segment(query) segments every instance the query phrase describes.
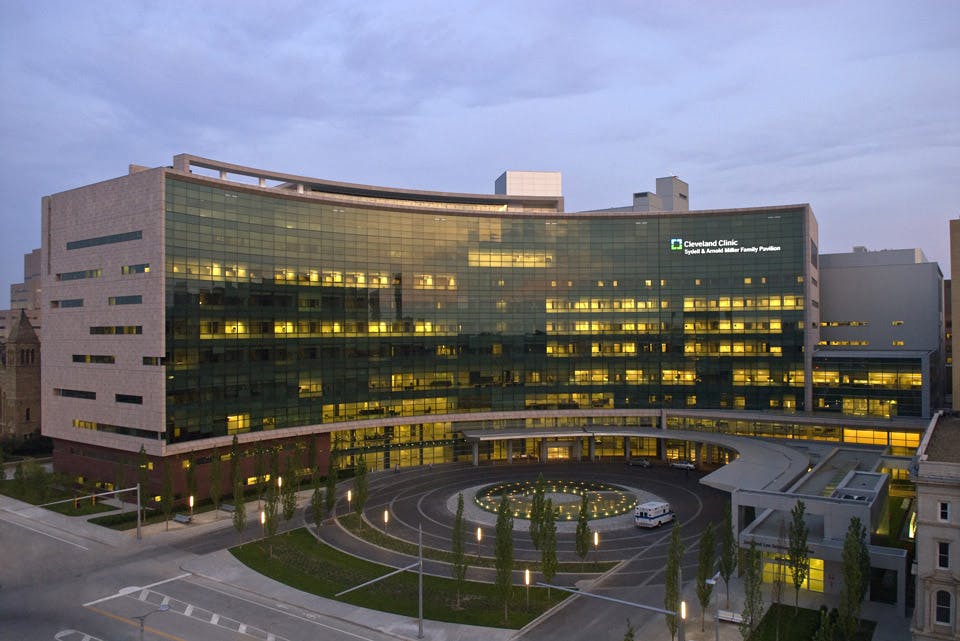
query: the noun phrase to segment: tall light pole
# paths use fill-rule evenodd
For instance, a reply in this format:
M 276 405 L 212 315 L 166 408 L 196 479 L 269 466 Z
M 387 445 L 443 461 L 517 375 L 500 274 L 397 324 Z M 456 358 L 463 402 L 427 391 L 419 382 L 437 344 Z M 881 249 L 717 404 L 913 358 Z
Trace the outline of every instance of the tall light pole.
M 526 588 L 526 603 L 528 612 L 530 608 L 530 572 L 529 568 L 525 568 L 524 573 L 524 581 Z
M 476 531 L 477 551 L 477 558 L 479 561 L 481 549 L 482 532 L 482 528 L 478 526 Z
M 159 612 L 167 612 L 171 607 L 167 604 L 162 604 L 156 609 L 139 616 L 134 616 L 131 618 L 137 619 L 139 623 L 139 637 L 140 641 L 143 641 L 144 637 L 144 627 L 146 618 L 150 615 Z
M 266 537 L 266 516 L 265 511 L 261 510 L 260 513 L 260 521 L 262 528 L 263 536 Z
M 194 496 L 190 494 L 189 499 L 189 505 L 190 513 L 191 517 L 193 515 L 194 501 Z
M 680 606 L 680 614 L 678 622 L 678 633 L 677 635 L 678 641 L 685 641 L 685 630 L 686 610 L 687 610 L 685 601 L 681 601 Z
M 348 506 L 348 515 L 351 509 L 352 494 L 352 490 L 348 488 L 346 498 L 347 498 Z
M 390 509 L 386 508 L 383 513 L 384 533 L 385 535 L 387 532 L 387 528 L 389 520 L 389 510 Z
M 595 563 L 598 563 L 598 557 L 599 535 L 599 530 L 594 531 L 593 541 L 595 552 Z

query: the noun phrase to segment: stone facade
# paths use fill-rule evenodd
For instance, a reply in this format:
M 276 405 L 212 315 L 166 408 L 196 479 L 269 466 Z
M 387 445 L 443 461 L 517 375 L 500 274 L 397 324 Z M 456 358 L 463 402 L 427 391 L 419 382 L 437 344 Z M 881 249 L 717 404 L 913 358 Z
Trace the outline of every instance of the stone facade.
M 18 441 L 40 433 L 40 380 L 41 360 L 40 341 L 31 323 L 24 310 L 20 310 L 20 315 L 13 323 L 5 343 L 0 343 L 0 439 Z

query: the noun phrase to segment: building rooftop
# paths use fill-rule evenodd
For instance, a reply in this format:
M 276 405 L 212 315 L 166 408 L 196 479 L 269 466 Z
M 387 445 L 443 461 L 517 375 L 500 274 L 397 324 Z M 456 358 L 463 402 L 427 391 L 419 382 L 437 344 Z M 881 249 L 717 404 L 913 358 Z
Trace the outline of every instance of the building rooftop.
M 943 415 L 937 422 L 931 434 L 924 453 L 926 461 L 953 463 L 960 463 L 960 415 Z

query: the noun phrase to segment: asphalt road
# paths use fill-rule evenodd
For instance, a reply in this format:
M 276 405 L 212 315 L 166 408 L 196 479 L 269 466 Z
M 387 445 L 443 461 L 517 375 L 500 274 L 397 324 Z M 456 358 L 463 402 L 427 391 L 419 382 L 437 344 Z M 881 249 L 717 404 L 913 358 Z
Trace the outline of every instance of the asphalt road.
M 415 542 L 422 525 L 424 545 L 449 550 L 453 519 L 449 498 L 467 489 L 502 480 L 535 480 L 541 472 L 547 480 L 583 480 L 598 481 L 647 492 L 670 502 L 681 525 L 681 539 L 686 547 L 681 572 L 687 582 L 695 576 L 699 551 L 698 540 L 707 523 L 721 524 L 728 495 L 699 484 L 701 473 L 656 466 L 650 468 L 632 467 L 619 463 L 522 464 L 471 468 L 443 466 L 382 473 L 371 478 L 370 496 L 363 514 L 371 524 L 381 524 L 384 509 L 390 509 L 389 535 Z M 602 528 L 600 548 L 589 552 L 587 567 L 594 560 L 623 562 L 594 582 L 595 575 L 586 580 L 581 574 L 558 575 L 554 584 L 573 586 L 608 597 L 663 608 L 664 567 L 671 526 L 645 530 L 634 528 L 629 517 L 619 528 Z M 637 628 L 651 618 L 664 616 L 643 609 L 578 595 L 518 637 L 530 641 L 568 639 L 571 630 L 589 630 L 590 640 L 622 640 L 628 620 Z M 518 568 L 526 560 L 538 560 L 540 555 L 526 532 L 514 531 L 514 552 Z M 479 524 L 485 531 L 480 553 L 492 557 L 494 514 L 468 524 L 467 531 L 472 533 Z M 558 532 L 558 555 L 561 561 L 577 562 L 573 532 Z M 466 549 L 472 554 L 475 549 L 471 543 Z
M 146 537 L 140 543 L 130 536 L 112 544 L 22 518 L 14 510 L 0 509 L 0 640 L 114 641 L 140 638 L 140 617 L 144 617 L 144 639 L 167 640 L 273 639 L 277 641 L 307 639 L 379 641 L 398 637 L 310 609 L 294 606 L 267 593 L 243 590 L 185 572 L 183 567 L 200 556 L 238 544 L 240 538 L 228 521 L 193 533 L 189 529 Z M 372 474 L 366 514 L 371 523 L 381 522 L 384 508 L 391 509 L 390 534 L 414 541 L 422 523 L 425 544 L 448 550 L 452 516 L 447 506 L 458 491 L 503 479 L 534 479 L 542 471 L 547 478 L 597 480 L 641 489 L 669 500 L 678 513 L 687 549 L 683 572 L 689 580 L 695 574 L 697 538 L 706 523 L 720 520 L 726 496 L 698 484 L 699 474 L 657 467 L 646 469 L 615 464 L 552 464 L 485 467 L 441 466 Z M 602 545 L 588 559 L 625 560 L 590 589 L 609 596 L 662 606 L 663 565 L 670 527 L 643 532 L 630 526 L 603 531 Z M 581 596 L 572 600 L 523 634 L 523 640 L 567 639 L 571 630 L 590 630 L 590 639 L 622 639 L 628 617 L 637 625 L 645 616 L 638 610 Z M 517 562 L 538 557 L 526 532 L 516 531 L 515 546 Z M 571 532 L 558 535 L 561 560 L 576 560 Z M 491 555 L 493 514 L 481 523 L 487 533 L 481 553 Z M 251 519 L 244 538 L 259 536 L 259 526 Z M 351 481 L 344 482 L 337 493 L 344 494 Z

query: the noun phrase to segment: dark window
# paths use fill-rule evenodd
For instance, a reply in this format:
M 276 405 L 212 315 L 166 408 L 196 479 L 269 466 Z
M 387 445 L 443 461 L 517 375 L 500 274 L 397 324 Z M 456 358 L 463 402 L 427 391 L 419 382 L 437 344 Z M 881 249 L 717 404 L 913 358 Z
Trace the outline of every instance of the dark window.
M 952 619 L 952 602 L 951 594 L 943 589 L 936 592 L 936 606 L 935 619 L 937 623 L 946 624 L 950 624 Z
M 939 519 L 942 521 L 949 521 L 949 502 L 939 502 Z
M 61 281 L 66 281 L 100 277 L 102 274 L 102 269 L 93 269 L 91 270 L 84 270 L 71 272 L 59 273 L 56 276 L 56 280 Z
M 142 360 L 143 365 L 153 366 L 164 365 L 165 363 L 165 357 L 158 357 L 144 356 Z
M 96 400 L 96 393 L 91 391 L 67 389 L 55 388 L 53 393 L 58 396 L 65 397 L 83 399 L 92 400 Z
M 127 296 L 117 296 L 108 298 L 108 305 L 117 305 L 142 304 L 142 295 L 129 295 Z
M 950 554 L 949 551 L 949 542 L 938 542 L 938 568 L 948 569 L 950 564 L 949 559 Z
M 129 232 L 75 241 L 66 242 L 66 249 L 69 250 L 85 248 L 134 240 L 138 240 L 142 238 L 142 231 Z
M 60 308 L 70 308 L 83 307 L 84 300 L 82 299 L 69 299 L 55 300 L 51 301 L 51 308 L 55 309 Z
M 138 395 L 116 394 L 115 397 L 116 402 L 120 403 L 141 404 L 143 403 L 143 397 Z

